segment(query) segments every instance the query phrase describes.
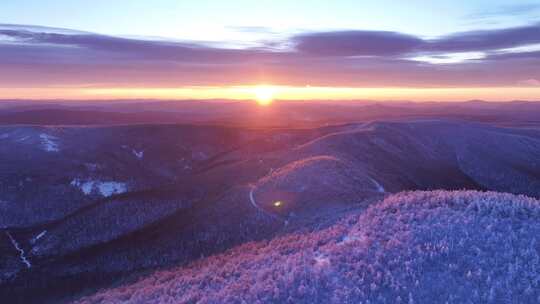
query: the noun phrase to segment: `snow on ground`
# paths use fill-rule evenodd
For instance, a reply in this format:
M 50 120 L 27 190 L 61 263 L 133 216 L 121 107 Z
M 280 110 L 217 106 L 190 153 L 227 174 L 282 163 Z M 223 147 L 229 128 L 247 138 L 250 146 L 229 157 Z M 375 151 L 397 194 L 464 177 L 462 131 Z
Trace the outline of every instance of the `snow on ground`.
M 33 238 L 32 238 L 30 242 L 33 245 L 34 244 L 42 238 L 47 234 L 47 230 L 45 230 L 43 231 Z
M 83 181 L 79 179 L 75 179 L 70 182 L 71 185 L 79 188 L 84 194 L 89 195 L 93 193 L 97 193 L 104 197 L 108 197 L 115 194 L 119 194 L 127 192 L 127 187 L 126 183 L 119 182 L 113 181 L 99 181 L 91 180 Z
M 18 139 L 17 142 L 23 142 L 27 140 L 30 136 L 25 136 L 23 137 Z
M 87 195 L 91 194 L 94 186 L 94 181 L 88 181 L 84 182 L 79 180 L 80 179 L 74 179 L 70 184 L 73 186 L 80 188 L 83 193 Z
M 43 133 L 39 135 L 42 146 L 47 152 L 58 152 L 59 150 L 58 143 L 56 142 L 57 138 L 57 137 Z
M 142 159 L 144 156 L 144 151 L 138 151 L 134 149 L 133 148 L 132 152 L 138 159 Z
M 32 266 L 30 262 L 26 257 L 25 252 L 20 246 L 20 245 L 15 239 L 10 232 L 6 231 L 6 234 L 10 240 L 13 246 L 19 253 L 19 254 L 21 261 L 27 268 L 31 268 Z
M 106 197 L 110 196 L 114 194 L 118 194 L 123 193 L 127 191 L 127 187 L 125 183 L 115 182 L 98 182 L 97 187 L 99 191 L 102 195 Z

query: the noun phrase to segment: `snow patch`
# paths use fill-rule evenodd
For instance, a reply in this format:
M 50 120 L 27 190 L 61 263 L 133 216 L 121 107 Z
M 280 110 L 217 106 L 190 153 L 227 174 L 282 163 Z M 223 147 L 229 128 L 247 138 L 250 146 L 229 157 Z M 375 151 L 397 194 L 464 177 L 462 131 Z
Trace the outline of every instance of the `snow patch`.
M 111 196 L 115 194 L 119 194 L 127 192 L 127 186 L 125 183 L 112 181 L 92 181 L 94 180 L 83 181 L 79 179 L 75 179 L 71 181 L 70 185 L 80 188 L 80 189 L 85 195 L 89 195 L 96 192 L 102 196 L 107 197 Z
M 346 243 L 344 244 L 360 240 L 360 238 L 356 236 L 352 235 L 354 236 L 347 235 L 343 237 L 341 243 Z
M 42 145 L 46 152 L 58 152 L 59 150 L 58 144 L 54 141 L 58 139 L 57 138 L 53 136 L 46 134 L 43 133 L 39 135 L 41 142 Z
M 99 182 L 97 186 L 99 191 L 102 195 L 106 197 L 110 196 L 114 194 L 118 194 L 127 192 L 127 187 L 125 183 L 115 182 Z
M 133 149 L 132 152 L 138 159 L 142 159 L 144 156 L 144 151 L 137 151 Z
M 10 240 L 15 249 L 19 252 L 19 255 L 22 263 L 23 263 L 29 270 L 32 266 L 30 262 L 26 257 L 25 252 L 20 245 L 11 234 L 9 231 L 6 231 L 6 234 Z
M 94 184 L 94 182 L 92 181 L 83 182 L 78 179 L 75 179 L 71 181 L 70 185 L 80 188 L 83 193 L 87 195 L 91 194 Z
M 47 234 L 47 230 L 45 230 L 43 231 L 33 238 L 33 239 L 29 242 L 33 245 Z

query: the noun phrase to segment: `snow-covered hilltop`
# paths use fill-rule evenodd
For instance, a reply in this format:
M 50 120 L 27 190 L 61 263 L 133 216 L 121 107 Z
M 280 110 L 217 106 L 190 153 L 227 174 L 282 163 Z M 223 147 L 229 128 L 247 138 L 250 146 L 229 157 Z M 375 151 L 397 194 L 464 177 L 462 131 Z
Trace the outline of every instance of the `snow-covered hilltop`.
M 456 192 L 434 191 L 430 192 L 407 192 L 394 195 L 371 207 L 359 217 L 352 217 L 322 231 L 304 234 L 294 234 L 277 238 L 271 241 L 246 244 L 222 254 L 203 259 L 188 266 L 154 273 L 135 283 L 101 292 L 96 295 L 81 300 L 76 303 L 309 303 L 497 303 L 501 302 L 536 303 L 540 296 L 540 201 L 526 197 L 488 192 L 460 191 Z

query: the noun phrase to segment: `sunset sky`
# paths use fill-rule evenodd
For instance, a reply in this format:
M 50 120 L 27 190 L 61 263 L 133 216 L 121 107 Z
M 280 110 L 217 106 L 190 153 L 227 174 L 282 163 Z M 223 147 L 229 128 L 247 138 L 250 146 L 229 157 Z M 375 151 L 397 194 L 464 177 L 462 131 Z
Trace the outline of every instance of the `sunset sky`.
M 263 1 L 232 1 L 120 0 L 114 1 L 20 0 L 1 2 L 0 7 L 0 98 L 68 99 L 157 98 L 186 99 L 224 98 L 253 99 L 265 92 L 277 99 L 364 99 L 387 100 L 465 100 L 469 99 L 506 100 L 520 99 L 540 100 L 540 1 L 419 1 L 347 1 Z

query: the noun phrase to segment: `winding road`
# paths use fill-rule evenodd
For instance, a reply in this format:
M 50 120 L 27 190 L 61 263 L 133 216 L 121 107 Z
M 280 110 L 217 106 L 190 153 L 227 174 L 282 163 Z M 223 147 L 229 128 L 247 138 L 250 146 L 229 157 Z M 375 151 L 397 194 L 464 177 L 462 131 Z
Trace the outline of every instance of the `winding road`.
M 258 205 L 254 197 L 255 186 L 251 186 L 251 188 L 249 194 L 249 199 L 252 206 L 257 210 L 267 216 L 272 218 L 276 220 L 282 221 L 285 225 L 288 225 L 288 220 L 285 219 L 273 213 L 267 211 Z
M 370 177 L 368 177 L 376 187 L 377 191 L 380 193 L 386 193 L 386 191 L 384 187 L 374 179 Z

